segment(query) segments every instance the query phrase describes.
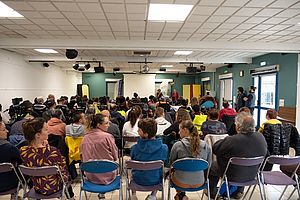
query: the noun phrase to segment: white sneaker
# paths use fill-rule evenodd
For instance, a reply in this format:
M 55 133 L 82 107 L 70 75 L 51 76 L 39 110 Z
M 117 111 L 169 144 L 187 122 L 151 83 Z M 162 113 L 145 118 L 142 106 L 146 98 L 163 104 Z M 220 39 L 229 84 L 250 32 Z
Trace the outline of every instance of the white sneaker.
M 98 195 L 98 199 L 105 199 L 105 194 L 99 193 Z
M 156 196 L 152 195 L 148 195 L 145 200 L 157 200 Z

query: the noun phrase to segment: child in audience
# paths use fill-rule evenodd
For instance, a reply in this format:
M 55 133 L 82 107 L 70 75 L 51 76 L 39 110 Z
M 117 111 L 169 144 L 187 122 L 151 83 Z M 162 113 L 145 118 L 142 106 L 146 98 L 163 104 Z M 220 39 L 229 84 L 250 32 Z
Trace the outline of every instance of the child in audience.
M 268 109 L 266 115 L 266 117 L 267 121 L 262 124 L 259 129 L 259 132 L 262 133 L 263 133 L 265 124 L 282 124 L 282 122 L 277 119 L 277 115 L 278 115 L 277 111 L 273 109 Z
M 173 146 L 171 150 L 170 157 L 170 163 L 172 164 L 177 160 L 183 158 L 200 158 L 206 160 L 210 166 L 212 158 L 212 152 L 211 148 L 207 145 L 205 141 L 199 139 L 197 128 L 194 125 L 191 120 L 186 120 L 181 122 L 179 127 L 180 129 L 179 133 L 182 140 L 176 142 Z M 185 188 L 189 188 L 193 187 L 195 188 L 199 187 L 205 183 L 205 176 L 203 172 L 198 172 L 192 173 L 179 171 L 175 171 L 171 175 L 171 179 L 173 183 L 180 187 Z M 184 194 L 186 192 L 178 191 L 174 198 L 176 200 L 188 200 L 188 197 Z
M 155 138 L 157 130 L 157 124 L 155 120 L 150 118 L 139 120 L 138 125 L 138 132 L 141 139 L 138 140 L 138 143 L 132 146 L 131 153 L 131 159 L 138 161 L 150 161 L 161 160 L 166 162 L 168 153 L 168 149 L 167 145 L 163 144 L 161 140 Z M 150 185 L 159 184 L 162 179 L 161 174 L 161 170 L 141 171 L 136 170 L 132 172 L 133 179 L 137 184 L 145 186 Z M 150 195 L 147 196 L 146 200 L 156 200 L 156 195 L 157 191 L 152 191 Z M 135 191 L 132 191 L 133 195 L 135 195 Z

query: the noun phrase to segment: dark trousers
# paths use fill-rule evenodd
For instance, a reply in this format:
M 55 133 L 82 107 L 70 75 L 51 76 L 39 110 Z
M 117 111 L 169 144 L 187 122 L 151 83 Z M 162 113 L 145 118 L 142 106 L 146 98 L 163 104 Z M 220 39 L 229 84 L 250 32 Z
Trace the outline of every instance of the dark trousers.
M 216 161 L 213 161 L 209 172 L 209 183 L 210 195 L 211 197 L 215 197 L 217 193 L 218 188 L 217 187 L 218 181 L 219 183 L 219 178 L 222 177 L 223 174 L 220 171 L 218 167 L 218 165 Z M 242 187 L 238 186 L 236 192 L 240 192 L 243 193 L 244 189 L 244 187 Z

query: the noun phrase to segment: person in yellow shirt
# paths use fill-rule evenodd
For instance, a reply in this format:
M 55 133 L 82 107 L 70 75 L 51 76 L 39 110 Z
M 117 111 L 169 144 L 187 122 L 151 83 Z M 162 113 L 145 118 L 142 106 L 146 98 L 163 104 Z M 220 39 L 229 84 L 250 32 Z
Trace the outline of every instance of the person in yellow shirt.
M 282 122 L 277 119 L 277 115 L 278 115 L 277 111 L 273 109 L 268 109 L 266 115 L 266 117 L 267 121 L 261 125 L 260 129 L 259 127 L 259 132 L 262 133 L 263 133 L 264 129 L 264 125 L 267 124 L 282 124 Z

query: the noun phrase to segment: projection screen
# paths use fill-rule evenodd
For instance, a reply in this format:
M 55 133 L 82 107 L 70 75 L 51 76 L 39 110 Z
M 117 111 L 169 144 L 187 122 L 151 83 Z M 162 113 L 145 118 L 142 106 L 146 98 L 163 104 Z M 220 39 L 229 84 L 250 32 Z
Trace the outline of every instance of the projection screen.
M 148 97 L 151 95 L 155 95 L 155 74 L 124 74 L 124 96 L 127 97 L 133 97 L 133 93 L 136 92 L 139 96 L 140 97 Z

